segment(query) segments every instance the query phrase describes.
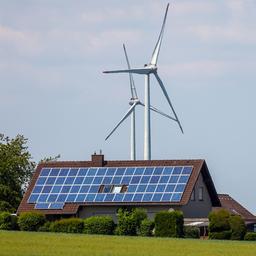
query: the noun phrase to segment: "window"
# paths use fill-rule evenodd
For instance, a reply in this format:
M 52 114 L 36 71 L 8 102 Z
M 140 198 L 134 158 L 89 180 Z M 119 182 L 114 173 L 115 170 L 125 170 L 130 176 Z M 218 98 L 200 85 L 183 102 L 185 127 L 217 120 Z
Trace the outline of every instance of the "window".
M 112 185 L 104 185 L 103 190 L 102 192 L 105 193 L 111 193 L 112 191 Z
M 193 191 L 192 191 L 190 200 L 193 201 L 195 201 L 195 190 L 193 188 Z
M 123 193 L 127 192 L 128 188 L 128 186 L 127 185 L 123 185 L 121 191 L 121 193 Z
M 199 187 L 199 192 L 198 197 L 199 201 L 203 201 L 203 187 Z
M 127 192 L 128 186 L 126 185 L 101 185 L 98 190 L 98 193 L 123 193 Z
M 122 188 L 122 186 L 114 186 L 112 192 L 113 193 L 120 193 Z

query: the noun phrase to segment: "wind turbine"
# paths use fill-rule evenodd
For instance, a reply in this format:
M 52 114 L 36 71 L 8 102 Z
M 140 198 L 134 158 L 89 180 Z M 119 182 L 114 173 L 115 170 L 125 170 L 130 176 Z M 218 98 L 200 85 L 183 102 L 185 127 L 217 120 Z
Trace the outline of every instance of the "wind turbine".
M 136 89 L 132 73 L 129 73 L 131 96 L 129 103 L 130 107 L 131 106 L 122 118 L 118 123 L 108 135 L 105 140 L 107 140 L 115 131 L 128 116 L 131 115 L 131 149 L 130 154 L 131 160 L 136 160 L 136 145 L 135 116 L 135 110 L 138 105 L 145 107 L 145 105 L 139 100 Z M 156 108 L 152 106 L 148 107 L 153 111 L 159 114 L 172 120 L 176 121 L 174 118 L 164 113 Z M 125 46 L 123 43 L 123 48 L 128 68 L 129 70 L 130 68 L 130 64 Z
M 171 109 L 174 116 L 174 118 L 183 134 L 183 130 L 181 124 L 175 111 L 173 107 L 167 92 L 163 83 L 157 72 L 157 63 L 160 50 L 163 37 L 166 20 L 169 6 L 168 2 L 166 9 L 163 22 L 160 33 L 149 64 L 145 64 L 143 68 L 139 68 L 123 70 L 104 71 L 103 73 L 133 73 L 143 75 L 145 76 L 145 98 L 144 102 L 145 106 L 144 119 L 144 160 L 151 160 L 151 138 L 150 117 L 150 74 L 153 74 L 158 82 L 163 93 Z

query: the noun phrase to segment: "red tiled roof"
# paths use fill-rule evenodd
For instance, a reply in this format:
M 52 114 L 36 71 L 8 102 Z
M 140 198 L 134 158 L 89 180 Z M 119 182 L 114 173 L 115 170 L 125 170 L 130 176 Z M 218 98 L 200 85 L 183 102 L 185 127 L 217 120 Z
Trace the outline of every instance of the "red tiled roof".
M 193 166 L 193 169 L 187 185 L 182 197 L 181 201 L 177 203 L 168 203 L 164 202 L 152 203 L 119 203 L 119 205 L 159 205 L 163 204 L 174 205 L 186 205 L 190 199 L 191 194 L 195 184 L 198 178 L 200 173 L 202 173 L 205 182 L 212 201 L 212 206 L 221 206 L 212 180 L 210 175 L 206 164 L 204 160 L 150 160 L 128 161 L 105 161 L 103 155 L 92 155 L 92 161 L 62 161 L 43 163 L 38 165 L 33 176 L 30 184 L 24 196 L 18 209 L 17 214 L 26 211 L 34 211 L 34 204 L 28 204 L 27 202 L 42 168 L 52 168 L 56 167 L 60 168 L 69 167 L 119 167 L 142 166 Z M 76 214 L 80 205 L 117 205 L 117 203 L 66 203 L 62 210 L 41 210 L 46 214 Z
M 244 219 L 247 221 L 256 221 L 256 216 L 255 216 L 229 195 L 227 194 L 218 194 L 219 199 L 221 203 L 222 208 L 224 208 L 228 210 L 231 214 L 235 214 L 239 215 Z

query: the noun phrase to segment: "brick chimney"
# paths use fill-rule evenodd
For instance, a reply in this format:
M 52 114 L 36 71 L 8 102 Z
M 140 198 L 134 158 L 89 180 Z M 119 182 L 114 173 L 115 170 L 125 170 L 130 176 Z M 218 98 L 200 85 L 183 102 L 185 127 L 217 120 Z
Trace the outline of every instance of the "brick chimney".
M 100 153 L 101 154 L 96 154 L 96 152 L 92 155 L 91 156 L 91 160 L 93 164 L 94 165 L 100 167 L 104 166 L 104 155 Z

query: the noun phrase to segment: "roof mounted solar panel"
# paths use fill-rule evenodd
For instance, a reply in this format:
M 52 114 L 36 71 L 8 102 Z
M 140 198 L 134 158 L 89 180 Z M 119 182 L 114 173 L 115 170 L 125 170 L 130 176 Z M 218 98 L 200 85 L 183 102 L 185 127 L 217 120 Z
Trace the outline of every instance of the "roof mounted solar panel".
M 52 203 L 50 204 L 48 209 L 63 209 L 63 208 L 65 204 L 64 202 L 62 203 Z
M 122 203 L 133 202 L 154 203 L 158 202 L 175 203 L 180 202 L 192 172 L 193 166 L 147 166 L 143 167 L 111 167 L 107 168 L 103 167 L 95 168 L 42 168 L 39 176 L 28 200 L 28 203 L 35 203 L 35 209 L 63 209 L 65 203 L 111 203 Z
M 38 203 L 35 205 L 35 209 L 48 209 L 50 204 L 48 203 Z

